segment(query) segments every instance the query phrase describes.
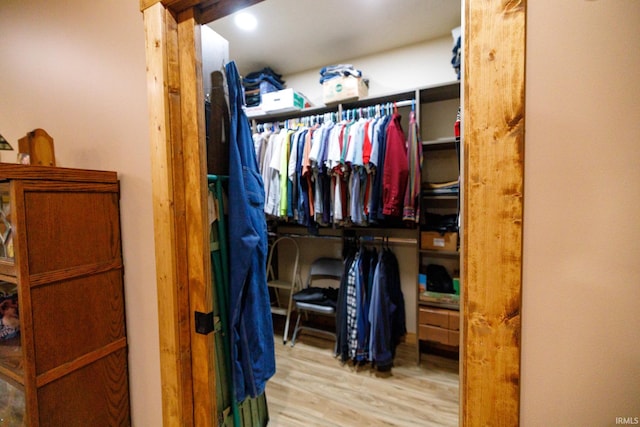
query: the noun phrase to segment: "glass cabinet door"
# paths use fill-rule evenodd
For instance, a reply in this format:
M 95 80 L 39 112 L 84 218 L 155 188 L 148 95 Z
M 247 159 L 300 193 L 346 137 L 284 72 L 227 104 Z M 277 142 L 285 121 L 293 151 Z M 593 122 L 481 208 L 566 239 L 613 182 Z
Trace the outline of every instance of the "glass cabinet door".
M 20 326 L 18 300 L 16 285 L 8 282 L 0 281 L 0 426 L 22 426 L 25 412 L 25 397 L 23 383 L 23 366 L 22 349 L 20 339 Z
M 10 427 L 24 426 L 25 404 L 25 397 L 23 389 L 19 388 L 0 378 L 0 425 Z
M 19 310 L 17 286 L 15 280 L 13 267 L 14 261 L 13 231 L 10 192 L 10 184 L 4 181 L 0 186 L 0 272 L 5 280 L 0 280 L 0 426 L 24 426 L 25 404 L 25 396 L 23 382 L 22 350 L 21 346 Z
M 13 240 L 13 230 L 11 218 L 11 205 L 9 187 L 9 183 L 0 183 L 0 258 L 12 261 L 14 257 Z

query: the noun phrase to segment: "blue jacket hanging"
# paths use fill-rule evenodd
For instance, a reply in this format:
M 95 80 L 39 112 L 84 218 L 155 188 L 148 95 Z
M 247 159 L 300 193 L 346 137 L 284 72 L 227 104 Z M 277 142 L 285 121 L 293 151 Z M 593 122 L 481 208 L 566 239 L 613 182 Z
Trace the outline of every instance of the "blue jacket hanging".
M 267 381 L 275 372 L 275 358 L 273 329 L 266 275 L 267 233 L 266 222 L 263 209 L 265 197 L 263 183 L 258 166 L 249 122 L 242 108 L 242 86 L 235 62 L 231 61 L 225 67 L 229 94 L 230 120 L 229 199 L 229 205 L 230 301 L 230 322 L 232 353 L 232 373 L 236 400 L 241 403 L 247 396 L 256 397 L 263 392 Z

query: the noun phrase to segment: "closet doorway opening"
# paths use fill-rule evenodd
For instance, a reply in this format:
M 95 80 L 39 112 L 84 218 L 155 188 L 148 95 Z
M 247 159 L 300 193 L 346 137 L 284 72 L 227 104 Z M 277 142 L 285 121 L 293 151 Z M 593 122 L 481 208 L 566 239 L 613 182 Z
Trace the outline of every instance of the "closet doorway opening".
M 298 135 L 315 127 L 364 121 L 373 128 L 379 117 L 398 112 L 404 139 L 409 135 L 409 117 L 416 115 L 421 157 L 417 181 L 423 190 L 417 197 L 420 215 L 412 222 L 380 220 L 370 214 L 366 226 L 330 219 L 315 232 L 308 229 L 297 216 L 297 203 L 291 203 L 289 215 L 267 215 L 273 237 L 295 236 L 299 250 L 299 278 L 286 278 L 305 284 L 311 263 L 318 258 L 345 258 L 350 235 L 354 236 L 367 263 L 384 250 L 394 256 L 399 268 L 397 281 L 402 294 L 403 326 L 407 329 L 396 349 L 391 370 L 371 364 L 368 351 L 359 350 L 358 364 L 345 348 L 335 357 L 335 342 L 305 331 L 291 344 L 297 312 L 292 315 L 286 337 L 286 316 L 274 315 L 276 374 L 267 384 L 266 393 L 271 420 L 279 426 L 288 421 L 305 419 L 309 424 L 329 422 L 345 426 L 354 416 L 371 425 L 390 424 L 459 425 L 459 371 L 460 313 L 459 294 L 454 293 L 453 278 L 460 278 L 460 253 L 456 244 L 461 201 L 459 189 L 460 149 L 454 134 L 461 101 L 459 79 L 453 64 L 453 49 L 461 28 L 461 3 L 454 1 L 403 0 L 402 7 L 390 7 L 385 2 L 327 1 L 268 0 L 203 26 L 203 76 L 206 95 L 211 66 L 218 71 L 222 62 L 234 60 L 242 76 L 249 76 L 245 90 L 246 112 L 252 124 L 258 161 L 265 182 L 275 171 L 265 161 L 284 144 L 273 137 L 285 128 Z M 368 82 L 367 94 L 356 100 L 327 103 L 326 88 L 320 81 L 323 66 L 351 64 Z M 429 265 L 434 263 L 449 275 L 450 289 L 427 293 L 426 282 L 419 287 Z M 272 106 L 274 93 L 281 88 L 301 95 L 306 105 L 300 112 L 286 106 Z M 446 234 L 447 248 L 439 248 L 441 234 L 428 230 L 427 216 L 451 220 Z M 335 318 L 314 316 L 306 321 L 326 330 L 335 330 Z M 446 183 L 454 188 L 444 194 L 426 195 L 428 184 Z M 294 253 L 278 253 L 280 270 L 289 272 Z M 237 18 L 251 16 L 257 23 L 253 29 L 240 28 Z M 359 342 L 368 341 L 370 334 L 358 329 Z M 343 121 L 333 113 L 354 114 Z M 227 42 L 229 57 L 219 57 Z M 348 200 L 354 199 L 353 191 L 346 191 Z M 381 173 L 384 163 L 379 161 L 377 172 Z M 376 173 L 372 162 L 371 184 Z M 328 198 L 335 200 L 335 186 Z M 328 413 L 317 408 L 333 408 Z M 264 188 L 270 201 L 269 188 Z
M 467 31 L 464 42 L 462 106 L 464 151 L 462 179 L 465 205 L 484 214 L 475 216 L 463 211 L 462 308 L 461 400 L 460 419 L 463 425 L 517 424 L 519 413 L 519 336 L 521 274 L 522 194 L 524 84 L 524 47 L 525 9 L 523 3 L 491 4 L 469 0 L 464 3 L 464 20 Z M 167 0 L 163 2 L 141 1 L 147 37 L 147 59 L 151 141 L 153 149 L 152 169 L 154 174 L 154 219 L 156 226 L 159 312 L 161 320 L 161 359 L 165 423 L 211 425 L 215 414 L 215 386 L 203 372 L 211 372 L 212 347 L 209 340 L 194 333 L 188 324 L 193 310 L 207 311 L 198 295 L 206 293 L 201 284 L 210 282 L 210 266 L 204 253 L 208 242 L 200 241 L 206 226 L 205 206 L 207 189 L 202 162 L 205 142 L 200 41 L 200 25 L 233 13 L 238 1 L 203 1 L 197 4 Z M 469 97 L 470 88 L 475 89 L 473 98 Z M 261 1 L 245 1 L 244 6 Z

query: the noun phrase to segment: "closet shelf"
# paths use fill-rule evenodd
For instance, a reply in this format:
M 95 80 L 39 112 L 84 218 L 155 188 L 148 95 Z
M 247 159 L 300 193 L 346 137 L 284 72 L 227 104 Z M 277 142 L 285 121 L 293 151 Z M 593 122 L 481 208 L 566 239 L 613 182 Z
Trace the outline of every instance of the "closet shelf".
M 318 239 L 337 240 L 342 241 L 342 237 L 338 236 L 326 235 L 316 235 L 296 233 L 289 233 L 286 232 L 282 233 L 277 233 L 277 235 L 282 237 L 303 238 Z
M 377 104 L 399 102 L 412 100 L 416 99 L 416 90 L 408 91 L 390 94 L 364 98 L 356 101 L 351 101 L 340 104 L 344 109 L 349 109 L 356 108 L 364 106 Z
M 444 302 L 428 300 L 420 299 L 419 301 L 419 305 L 422 306 L 440 308 L 452 310 L 457 311 L 461 310 L 460 309 L 459 302 L 458 304 L 450 302 Z
M 431 306 L 451 309 L 455 310 L 459 310 L 460 306 L 459 304 L 460 296 L 455 294 L 448 294 L 435 292 L 425 291 L 420 293 L 419 300 L 420 305 L 427 306 Z
M 421 103 L 435 102 L 440 101 L 460 98 L 460 81 L 457 80 L 439 84 L 427 86 L 419 89 Z
M 424 150 L 432 150 L 447 149 L 451 149 L 451 145 L 456 143 L 456 137 L 444 137 L 433 140 L 423 141 L 422 144 Z
M 275 113 L 270 113 L 248 116 L 249 119 L 259 123 L 266 123 L 309 116 L 320 115 L 338 110 L 335 106 L 319 106 L 317 107 L 312 107 L 295 111 L 290 111 Z
M 316 106 L 296 111 L 291 111 L 253 115 L 248 118 L 256 123 L 266 123 L 309 116 L 320 115 L 327 113 L 363 107 L 378 104 L 393 102 L 416 100 L 416 104 L 427 102 L 432 102 L 450 99 L 459 97 L 460 91 L 460 81 L 451 81 L 417 88 L 414 90 L 404 90 L 404 91 L 381 95 L 329 105 Z
M 455 180 L 453 181 L 439 183 L 423 182 L 422 185 L 421 196 L 424 198 L 433 198 L 456 199 L 460 196 L 459 184 L 459 180 Z
M 420 249 L 419 252 L 422 255 L 436 257 L 445 257 L 458 258 L 460 254 L 459 253 L 458 251 L 444 251 L 434 250 L 424 249 Z
M 435 192 L 432 190 L 424 190 L 422 193 L 422 197 L 425 198 L 434 199 L 453 200 L 457 200 L 459 197 L 459 191 L 443 193 Z

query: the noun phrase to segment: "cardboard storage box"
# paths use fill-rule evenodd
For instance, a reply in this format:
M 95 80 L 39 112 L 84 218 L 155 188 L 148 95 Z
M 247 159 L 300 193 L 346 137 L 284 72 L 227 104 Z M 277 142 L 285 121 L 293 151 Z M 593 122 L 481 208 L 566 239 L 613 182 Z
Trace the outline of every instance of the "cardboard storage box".
M 274 92 L 266 93 L 261 96 L 261 107 L 263 111 L 267 113 L 282 112 L 294 111 L 302 109 L 305 107 L 305 101 L 303 96 L 290 88 Z
M 323 85 L 323 103 L 328 104 L 356 100 L 366 97 L 368 94 L 368 88 L 363 79 L 351 76 L 344 77 L 337 77 L 324 82 Z
M 457 232 L 450 232 L 442 233 L 431 231 L 423 231 L 421 234 L 421 249 L 432 250 L 450 251 L 455 252 L 457 249 Z

